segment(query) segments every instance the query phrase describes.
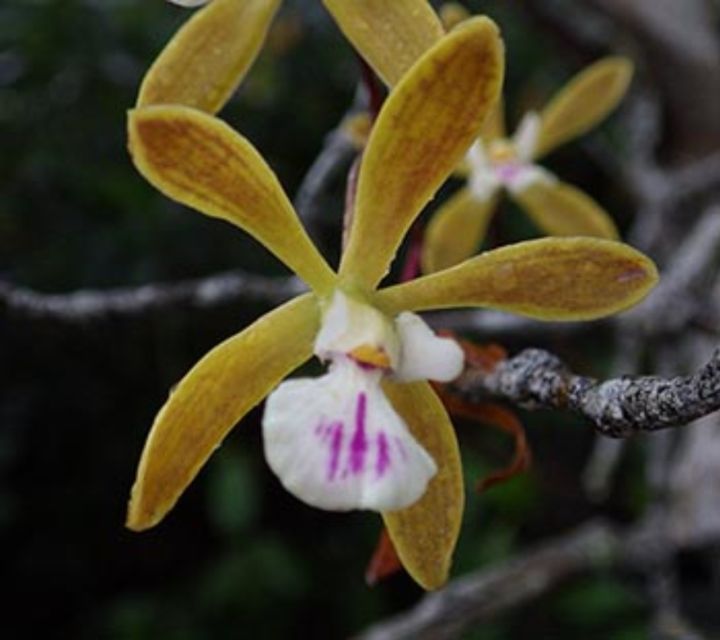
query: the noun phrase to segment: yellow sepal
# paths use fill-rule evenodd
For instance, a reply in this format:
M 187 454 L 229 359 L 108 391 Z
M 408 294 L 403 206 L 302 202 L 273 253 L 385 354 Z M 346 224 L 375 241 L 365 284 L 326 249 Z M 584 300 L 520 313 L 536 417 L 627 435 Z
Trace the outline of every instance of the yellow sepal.
M 266 36 L 269 25 L 280 4 L 280 0 L 214 0 L 194 14 L 172 38 L 147 72 L 141 86 L 137 102 L 138 107 L 156 104 L 176 104 L 188 106 L 210 113 L 219 111 L 237 88 L 258 54 Z
M 390 94 L 372 130 L 359 173 L 354 216 L 346 250 L 342 257 L 340 273 L 361 289 L 373 289 L 385 274 L 406 232 L 421 210 L 458 164 L 477 135 L 490 108 L 497 98 L 504 70 L 503 47 L 496 25 L 487 18 L 473 18 L 460 25 L 423 56 Z
M 549 235 L 558 236 L 583 236 L 603 238 L 614 240 L 619 239 L 619 233 L 612 219 L 604 209 L 588 195 L 571 185 L 560 181 L 546 182 L 535 182 L 524 190 L 511 194 L 512 198 L 522 206 L 542 231 Z
M 455 267 L 377 292 L 376 303 L 388 313 L 395 313 L 399 310 L 420 310 L 457 307 L 487 307 L 545 320 L 588 320 L 609 315 L 630 307 L 644 298 L 657 282 L 658 276 L 654 263 L 640 252 L 623 243 L 593 238 L 544 238 L 515 244 L 486 252 Z
M 564 143 L 586 132 L 600 122 L 614 109 L 626 93 L 633 74 L 633 65 L 629 59 L 621 57 L 607 57 L 586 68 L 565 85 L 544 109 L 541 114 L 541 127 L 534 157 L 539 158 Z
M 507 134 L 506 132 L 505 109 L 504 101 L 502 95 L 499 95 L 497 100 L 487 117 L 483 125 L 481 133 L 482 140 L 486 145 L 496 140 L 505 138 Z
M 458 264 L 476 253 L 480 244 L 486 233 L 488 226 L 496 207 L 498 198 L 496 194 L 485 200 L 480 200 L 467 188 L 463 188 L 446 201 L 433 216 L 427 227 L 422 248 L 422 268 L 424 273 L 432 273 Z
M 330 290 L 335 280 L 335 275 L 310 240 L 275 175 L 251 143 L 220 120 L 197 110 L 181 106 L 151 106 L 131 111 L 129 115 L 129 144 L 134 163 L 142 175 L 155 187 L 169 197 L 210 216 L 226 220 L 242 228 L 258 240 L 318 292 L 325 293 Z
M 386 381 L 383 388 L 393 406 L 407 424 L 412 434 L 434 459 L 438 467 L 437 475 L 431 480 L 423 497 L 414 505 L 398 511 L 383 513 L 383 518 L 393 544 L 403 565 L 409 574 L 419 585 L 428 590 L 437 589 L 447 581 L 450 566 L 460 529 L 464 507 L 464 491 L 461 460 L 457 441 L 453 427 L 442 404 L 428 383 L 399 384 Z
M 269 393 L 281 380 L 311 356 L 314 338 L 319 326 L 319 310 L 314 296 L 307 294 L 287 303 L 262 317 L 248 328 L 217 346 L 198 362 L 171 392 L 168 400 L 157 416 L 144 447 L 128 509 L 127 526 L 134 530 L 144 530 L 157 524 L 174 505 L 182 493 L 234 425 Z
M 346 37 L 384 82 L 389 86 L 394 86 L 422 55 L 440 39 L 444 32 L 440 20 L 427 0 L 322 0 Z

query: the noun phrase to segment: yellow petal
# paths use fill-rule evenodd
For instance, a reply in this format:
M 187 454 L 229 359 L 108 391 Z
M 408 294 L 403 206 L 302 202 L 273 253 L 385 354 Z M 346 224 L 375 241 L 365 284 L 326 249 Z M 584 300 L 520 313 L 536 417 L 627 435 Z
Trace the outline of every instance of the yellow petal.
M 157 104 L 177 104 L 189 106 L 211 113 L 219 111 L 235 90 L 255 59 L 263 43 L 270 23 L 281 0 L 213 0 L 208 6 L 195 13 L 170 41 L 155 61 L 143 80 L 137 102 L 138 106 Z
M 374 288 L 385 274 L 407 230 L 421 210 L 458 164 L 477 135 L 484 119 L 497 97 L 503 73 L 503 50 L 497 27 L 488 18 L 473 18 L 460 25 L 423 56 L 390 94 L 372 130 L 359 173 L 354 218 L 346 250 L 341 261 L 341 274 L 361 288 Z
M 464 490 L 460 454 L 453 427 L 442 404 L 427 382 L 400 384 L 385 382 L 383 388 L 394 407 L 403 418 L 414 436 L 432 456 L 438 465 L 438 473 L 431 481 L 426 492 L 418 502 L 408 508 L 383 514 L 384 521 L 402 564 L 414 580 L 425 589 L 436 589 L 446 583 L 453 553 L 459 533 L 464 506 Z
M 210 216 L 227 220 L 250 233 L 317 291 L 327 292 L 331 287 L 335 276 L 308 237 L 276 177 L 252 145 L 223 122 L 200 111 L 181 106 L 148 106 L 129 113 L 129 145 L 136 167 L 147 180 L 167 196 Z
M 481 133 L 482 139 L 486 144 L 498 139 L 502 139 L 506 137 L 505 111 L 502 95 L 500 95 L 485 121 Z
M 646 296 L 658 280 L 656 267 L 650 259 L 627 245 L 617 242 L 593 238 L 546 238 L 519 243 L 484 253 L 453 268 L 380 291 L 375 302 L 390 314 L 403 310 L 417 310 L 456 307 L 488 307 L 546 320 L 585 320 L 606 316 L 632 306 Z
M 431 273 L 456 265 L 476 253 L 480 243 L 484 237 L 498 200 L 497 195 L 483 201 L 476 198 L 468 188 L 463 188 L 456 193 L 439 208 L 428 225 L 423 242 L 422 265 L 423 273 Z
M 535 153 L 536 158 L 544 155 L 558 146 L 588 131 L 608 115 L 617 105 L 625 94 L 633 74 L 633 66 L 630 60 L 620 57 L 607 57 L 581 71 L 558 93 L 541 113 L 542 124 Z
M 440 8 L 438 13 L 441 21 L 447 32 L 462 22 L 470 18 L 471 14 L 467 9 L 457 2 L 445 2 Z
M 236 423 L 257 404 L 288 374 L 310 357 L 319 322 L 319 315 L 316 298 L 307 294 L 289 302 L 262 317 L 248 328 L 217 346 L 195 365 L 171 393 L 168 400 L 155 419 L 141 458 L 128 511 L 127 526 L 134 530 L 144 530 L 157 524 L 173 506 L 213 452 Z
M 611 216 L 588 195 L 571 185 L 561 182 L 543 182 L 533 183 L 524 190 L 511 195 L 528 213 L 537 225 L 548 235 L 561 236 L 587 236 L 617 240 L 619 235 Z
M 405 73 L 444 33 L 442 24 L 427 0 L 322 0 L 347 38 L 383 81 L 390 86 L 395 85 Z

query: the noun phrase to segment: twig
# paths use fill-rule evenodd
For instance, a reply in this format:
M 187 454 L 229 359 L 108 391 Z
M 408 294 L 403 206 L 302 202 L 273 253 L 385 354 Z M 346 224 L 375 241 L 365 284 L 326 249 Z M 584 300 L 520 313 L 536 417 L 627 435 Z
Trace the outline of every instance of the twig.
M 480 570 L 453 581 L 441 591 L 425 596 L 412 610 L 382 622 L 355 636 L 354 640 L 445 640 L 458 637 L 460 633 L 478 623 L 530 600 L 548 591 L 562 581 L 584 571 L 609 563 L 611 559 L 619 554 L 621 540 L 611 527 L 602 522 L 592 522 L 496 567 Z
M 680 244 L 676 243 L 671 262 L 664 271 L 659 285 L 642 304 L 623 315 L 619 321 L 626 326 L 631 326 L 642 331 L 645 336 L 679 332 L 708 305 L 705 288 L 697 285 L 715 271 L 720 243 L 720 206 L 714 206 L 706 211 Z M 673 313 L 666 313 L 672 307 Z
M 81 290 L 66 294 L 44 294 L 22 287 L 17 287 L 5 282 L 0 282 L 0 315 L 13 316 L 63 323 L 79 324 L 119 317 L 138 317 L 161 309 L 172 308 L 202 308 L 251 300 L 275 304 L 282 302 L 304 290 L 304 285 L 297 277 L 267 277 L 235 271 L 231 271 L 200 279 L 189 280 L 165 284 L 159 283 L 105 290 Z
M 469 400 L 478 401 L 491 397 L 504 399 L 529 409 L 551 408 L 574 411 L 588 420 L 597 432 L 613 437 L 624 438 L 638 433 L 685 425 L 720 408 L 720 349 L 715 351 L 710 361 L 694 375 L 667 379 L 653 376 L 623 377 L 602 382 L 592 378 L 576 375 L 553 354 L 537 349 L 526 349 L 516 356 L 501 362 L 490 372 L 469 367 L 455 384 L 455 388 Z
M 295 209 L 315 242 L 320 246 L 323 239 L 319 228 L 328 224 L 323 216 L 323 204 L 333 182 L 345 174 L 358 152 L 357 143 L 352 140 L 345 127 L 347 120 L 366 108 L 368 100 L 367 91 L 363 88 L 363 84 L 359 83 L 352 103 L 338 125 L 326 135 L 323 146 L 305 175 L 296 193 L 294 201 Z M 339 217 L 337 217 L 338 223 L 334 226 L 339 228 Z
M 452 581 L 440 591 L 426 595 L 416 606 L 406 612 L 378 623 L 356 636 L 352 640 L 451 640 L 480 623 L 547 593 L 574 576 L 600 568 L 622 568 L 653 575 L 657 567 L 675 554 L 680 547 L 668 538 L 660 520 L 661 512 L 651 512 L 637 524 L 626 530 L 617 529 L 605 521 L 590 521 L 533 549 L 521 553 L 508 561 L 489 568 L 483 568 Z M 688 635 L 688 639 L 698 640 L 698 635 Z M 673 620 L 682 625 L 678 613 Z

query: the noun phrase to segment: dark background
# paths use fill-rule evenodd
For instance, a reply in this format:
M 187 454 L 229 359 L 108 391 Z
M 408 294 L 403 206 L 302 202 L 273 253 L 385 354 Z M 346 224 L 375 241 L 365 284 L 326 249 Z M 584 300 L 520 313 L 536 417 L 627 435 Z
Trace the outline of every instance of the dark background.
M 0 316 L 0 530 L 2 542 L 0 635 L 5 638 L 96 638 L 185 640 L 248 637 L 343 637 L 415 602 L 422 593 L 402 574 L 370 589 L 362 577 L 381 525 L 375 513 L 341 515 L 311 510 L 284 492 L 265 465 L 260 444 L 259 410 L 252 412 L 226 441 L 166 520 L 153 531 L 135 535 L 122 527 L 126 502 L 146 432 L 169 389 L 199 356 L 267 309 L 253 302 L 203 310 L 171 307 L 140 316 L 69 325 Z M 48 293 L 194 278 L 234 267 L 273 276 L 284 269 L 252 240 L 223 223 L 184 210 L 155 192 L 133 169 L 125 149 L 125 110 L 132 106 L 143 72 L 189 12 L 157 0 L 4 0 L 0 6 L 0 279 Z M 357 59 L 317 2 L 286 2 L 259 61 L 221 116 L 253 140 L 292 195 L 328 132 L 350 104 L 359 71 Z M 584 498 L 578 479 L 592 444 L 592 434 L 570 416 L 522 413 L 537 460 L 532 471 L 478 497 L 469 492 L 464 528 L 454 565 L 454 576 L 510 557 L 519 549 L 602 512 L 622 523 L 636 518 L 647 500 L 640 455 L 633 449 L 619 471 L 618 489 L 602 507 Z M 645 638 L 648 612 L 638 576 L 602 570 L 571 582 L 535 603 L 472 631 L 466 638 Z M 507 102 L 512 127 L 527 106 L 541 102 L 591 58 L 566 55 L 512 3 L 498 1 L 479 5 L 501 24 L 508 48 Z M 604 202 L 624 228 L 633 216 L 625 196 L 576 144 L 554 154 L 548 165 Z M 512 443 L 484 426 L 457 421 L 468 485 L 508 460 Z M 589 333 L 581 351 L 551 340 L 553 348 L 588 373 L 602 375 L 609 367 L 608 336 L 600 330 Z M 531 237 L 536 231 L 507 204 L 498 231 L 501 240 Z M 593 134 L 621 156 L 625 132 L 615 118 Z M 329 225 L 340 223 L 340 191 L 326 213 Z

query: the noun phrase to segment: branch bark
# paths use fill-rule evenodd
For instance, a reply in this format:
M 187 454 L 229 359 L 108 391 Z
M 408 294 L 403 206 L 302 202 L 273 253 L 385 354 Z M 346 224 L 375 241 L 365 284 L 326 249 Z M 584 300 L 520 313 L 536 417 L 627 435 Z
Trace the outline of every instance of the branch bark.
M 126 287 L 104 290 L 81 290 L 66 294 L 46 294 L 0 281 L 0 316 L 15 317 L 65 324 L 81 324 L 113 318 L 136 318 L 162 309 L 203 308 L 252 300 L 272 304 L 281 303 L 304 290 L 306 286 L 296 277 L 267 277 L 236 271 L 230 271 L 205 278 L 169 283 L 155 283 L 134 287 Z
M 549 352 L 537 349 L 527 349 L 512 358 L 502 361 L 489 371 L 478 368 L 468 368 L 454 384 L 454 388 L 469 400 L 477 402 L 490 398 L 506 400 L 528 409 L 560 409 L 573 411 L 588 420 L 596 431 L 610 437 L 623 438 L 639 433 L 680 426 L 720 409 L 720 349 L 716 350 L 708 363 L 693 375 L 666 379 L 655 376 L 623 377 L 602 382 L 592 378 L 574 374 L 559 358 Z

